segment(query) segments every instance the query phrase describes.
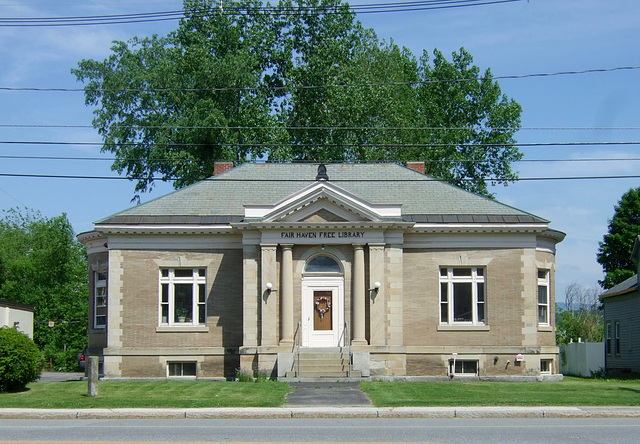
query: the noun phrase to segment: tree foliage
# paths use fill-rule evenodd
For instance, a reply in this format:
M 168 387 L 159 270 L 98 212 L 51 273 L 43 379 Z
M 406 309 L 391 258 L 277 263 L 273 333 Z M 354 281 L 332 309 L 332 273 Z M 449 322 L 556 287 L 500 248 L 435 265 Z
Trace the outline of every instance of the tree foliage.
M 4 327 L 0 327 L 0 392 L 18 390 L 24 388 L 28 383 L 37 379 L 40 375 L 41 360 L 38 348 L 33 341 L 25 334 L 16 330 L 15 328 Z
M 577 343 L 579 340 L 591 342 L 599 342 L 603 340 L 604 336 L 604 317 L 599 303 L 598 294 L 599 292 L 597 287 L 584 287 L 575 283 L 568 286 L 565 292 L 566 310 L 556 306 L 556 342 L 559 344 L 566 344 L 572 341 Z
M 87 262 L 84 246 L 77 241 L 66 215 L 46 219 L 37 212 L 13 210 L 4 211 L 0 224 L 0 298 L 34 306 L 34 340 L 48 363 L 50 358 L 57 370 L 70 370 L 76 368 L 75 357 L 86 346 L 87 312 Z
M 614 209 L 614 215 L 609 221 L 607 234 L 603 235 L 603 239 L 599 244 L 597 259 L 598 263 L 602 265 L 605 277 L 600 283 L 604 289 L 609 289 L 638 273 L 637 262 L 631 259 L 631 255 L 634 244 L 640 233 L 640 187 L 626 191 Z
M 439 50 L 416 57 L 407 49 L 378 39 L 374 31 L 363 27 L 347 4 L 337 0 L 283 0 L 268 8 L 258 0 L 241 0 L 222 4 L 211 0 L 185 0 L 185 14 L 176 30 L 163 37 L 154 36 L 113 43 L 111 55 L 103 61 L 83 60 L 73 72 L 85 85 L 86 104 L 96 107 L 94 125 L 104 139 L 103 151 L 115 154 L 113 169 L 137 181 L 136 193 L 151 190 L 155 178 L 173 181 L 178 188 L 210 176 L 214 160 L 243 161 L 261 159 L 273 162 L 300 161 L 334 162 L 426 160 L 428 174 L 488 196 L 487 177 L 506 184 L 517 177 L 509 164 L 522 156 L 514 145 L 514 135 L 520 125 L 521 106 L 503 94 L 487 69 L 483 74 L 465 49 L 453 53 L 451 62 Z

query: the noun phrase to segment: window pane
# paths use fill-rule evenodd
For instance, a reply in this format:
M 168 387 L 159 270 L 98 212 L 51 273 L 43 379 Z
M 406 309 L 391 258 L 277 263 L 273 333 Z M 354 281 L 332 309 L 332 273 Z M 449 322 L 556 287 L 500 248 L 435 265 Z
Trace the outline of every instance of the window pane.
M 454 290 L 453 297 L 454 321 L 472 321 L 472 287 L 471 283 L 453 283 Z
M 161 318 L 161 323 L 166 324 L 168 323 L 169 315 L 169 305 L 167 304 L 162 304 L 161 310 L 161 314 L 162 320 Z
M 193 275 L 193 270 L 191 269 L 176 269 L 174 272 L 176 278 L 185 278 L 192 277 Z
M 182 363 L 182 376 L 196 376 L 196 363 L 194 362 L 186 362 Z
M 96 281 L 103 281 L 107 280 L 107 273 L 105 272 L 97 272 L 96 275 Z
M 168 303 L 169 299 L 169 284 L 162 284 L 162 302 L 164 303 Z
M 485 322 L 485 307 L 484 303 L 479 303 L 477 306 L 477 321 L 480 322 Z
M 200 303 L 204 303 L 206 300 L 206 287 L 204 284 L 200 284 L 199 287 L 199 292 L 198 299 Z
M 547 271 L 545 270 L 538 270 L 538 279 L 544 279 L 546 280 L 547 275 Z
M 478 373 L 477 372 L 477 361 L 462 361 L 463 363 L 463 373 L 472 374 Z
M 206 269 L 199 269 L 199 271 L 198 272 L 200 277 L 205 277 L 206 275 Z
M 180 376 L 181 374 L 181 367 L 180 363 L 168 363 L 169 376 Z
M 484 302 L 485 298 L 485 287 L 484 283 L 477 283 L 477 298 L 478 302 Z
M 547 323 L 547 307 L 545 304 L 544 306 L 540 306 L 538 307 L 539 313 L 539 323 Z
M 169 277 L 169 270 L 167 269 L 162 269 L 161 271 L 162 277 Z
M 441 283 L 441 296 L 440 298 L 441 302 L 447 302 L 448 300 L 448 284 L 446 283 Z
M 539 287 L 538 285 L 538 303 L 541 304 L 547 304 L 547 287 L 545 286 L 540 285 Z
M 484 269 L 480 268 L 478 268 L 477 271 L 477 276 L 481 277 L 484 276 Z
M 472 269 L 470 268 L 454 268 L 453 271 L 453 276 L 471 276 L 472 274 Z
M 441 268 L 440 271 L 440 275 L 444 277 L 448 276 L 447 275 L 447 268 Z
M 341 272 L 340 266 L 333 258 L 326 256 L 318 256 L 309 261 L 305 269 L 306 272 Z
M 192 293 L 193 289 L 193 284 L 175 284 L 174 289 L 175 293 L 174 297 L 175 303 L 175 322 L 190 322 L 193 314 L 193 297 Z

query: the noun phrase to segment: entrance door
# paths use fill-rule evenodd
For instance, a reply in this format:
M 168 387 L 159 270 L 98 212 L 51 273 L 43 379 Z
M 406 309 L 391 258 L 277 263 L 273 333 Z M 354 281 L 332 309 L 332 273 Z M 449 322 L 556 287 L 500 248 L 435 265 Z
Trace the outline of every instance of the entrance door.
M 336 347 L 344 344 L 343 334 L 344 330 L 344 309 L 343 278 L 305 278 L 303 282 L 302 315 L 302 345 L 306 347 Z

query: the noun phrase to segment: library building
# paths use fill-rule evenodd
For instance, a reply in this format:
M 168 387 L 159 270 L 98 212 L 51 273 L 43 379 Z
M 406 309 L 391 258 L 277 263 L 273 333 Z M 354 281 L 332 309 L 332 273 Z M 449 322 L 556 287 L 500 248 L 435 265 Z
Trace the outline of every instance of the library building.
M 98 356 L 103 378 L 177 378 L 234 379 L 239 371 L 277 379 L 331 378 L 518 377 L 550 378 L 558 372 L 558 349 L 555 343 L 555 251 L 565 234 L 551 228 L 548 220 L 428 177 L 423 162 L 400 164 L 290 164 L 218 162 L 210 178 L 95 222 L 93 230 L 77 236 L 87 247 L 89 262 L 89 355 Z

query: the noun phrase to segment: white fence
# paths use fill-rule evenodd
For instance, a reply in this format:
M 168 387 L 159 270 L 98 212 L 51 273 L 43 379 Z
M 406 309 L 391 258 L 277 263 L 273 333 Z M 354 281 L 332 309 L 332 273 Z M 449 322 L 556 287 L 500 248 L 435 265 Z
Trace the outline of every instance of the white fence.
M 560 345 L 560 372 L 565 375 L 569 375 L 585 377 L 591 377 L 592 373 L 604 369 L 605 365 L 604 342 L 591 343 L 587 342 L 572 342 L 572 343 Z

